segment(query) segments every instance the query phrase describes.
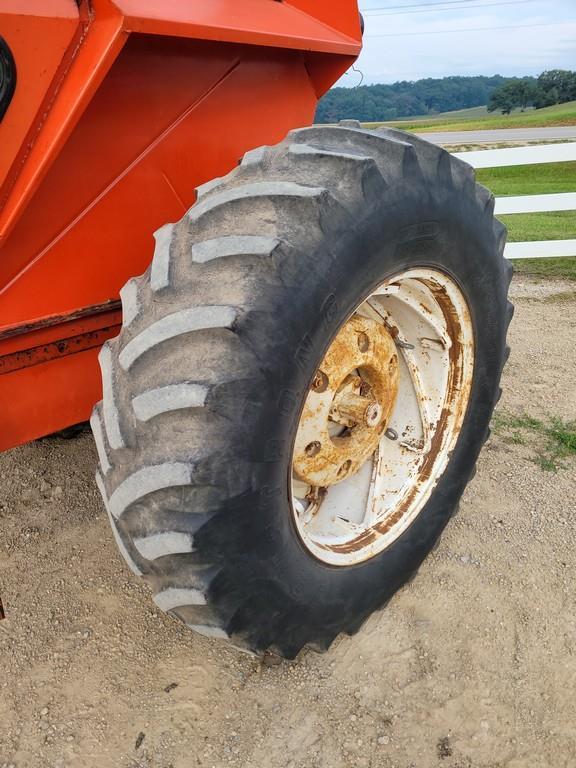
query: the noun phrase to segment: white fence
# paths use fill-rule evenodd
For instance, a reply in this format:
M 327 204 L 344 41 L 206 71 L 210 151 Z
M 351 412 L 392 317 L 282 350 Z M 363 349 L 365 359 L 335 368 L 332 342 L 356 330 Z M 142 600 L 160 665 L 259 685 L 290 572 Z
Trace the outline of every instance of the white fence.
M 486 168 L 571 161 L 576 161 L 576 142 L 563 143 L 455 153 L 455 155 L 476 168 Z M 574 210 L 576 215 L 576 192 L 567 193 L 502 197 L 496 199 L 495 214 L 509 214 Z M 506 244 L 505 255 L 508 259 L 530 258 L 542 258 L 576 256 L 576 239 L 510 243 Z

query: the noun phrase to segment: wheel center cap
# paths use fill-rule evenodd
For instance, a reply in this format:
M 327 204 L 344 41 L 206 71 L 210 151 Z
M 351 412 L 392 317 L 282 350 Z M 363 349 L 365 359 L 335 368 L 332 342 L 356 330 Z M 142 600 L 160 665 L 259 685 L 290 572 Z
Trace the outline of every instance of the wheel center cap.
M 375 321 L 355 315 L 342 328 L 332 343 L 315 376 L 303 409 L 295 442 L 293 465 L 295 473 L 301 481 L 314 487 L 327 487 L 353 475 L 376 450 L 393 409 L 398 389 L 398 358 L 394 342 L 385 327 Z

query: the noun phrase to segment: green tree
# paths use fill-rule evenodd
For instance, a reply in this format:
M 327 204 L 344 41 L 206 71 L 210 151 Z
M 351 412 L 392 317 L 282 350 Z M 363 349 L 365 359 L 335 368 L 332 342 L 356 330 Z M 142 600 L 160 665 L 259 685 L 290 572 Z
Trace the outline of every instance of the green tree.
M 486 105 L 492 92 L 507 81 L 501 75 L 489 76 L 428 78 L 417 81 L 403 81 L 390 84 L 377 84 L 355 88 L 334 87 L 320 101 L 316 116 L 316 122 L 334 122 L 344 118 L 353 118 L 365 121 L 391 120 L 402 117 L 410 117 Z
M 487 108 L 489 112 L 500 111 L 504 114 L 510 114 L 512 110 L 519 106 L 517 90 L 514 82 L 510 82 L 493 92 L 490 98 Z
M 540 88 L 546 96 L 548 101 L 555 99 L 552 103 L 564 103 L 569 101 L 576 100 L 576 72 L 565 70 L 549 70 L 543 72 L 538 78 L 538 84 Z
M 525 109 L 530 106 L 541 107 L 576 99 L 576 73 L 564 70 L 550 70 L 541 74 L 537 80 L 531 77 L 519 78 L 505 78 L 499 75 L 490 76 L 427 78 L 416 81 L 402 81 L 391 84 L 377 84 L 352 88 L 337 87 L 330 90 L 319 102 L 315 120 L 320 123 L 335 122 L 344 118 L 352 118 L 364 121 L 386 121 L 404 117 L 436 114 L 442 112 L 464 109 L 488 104 L 490 111 L 500 110 L 506 115 L 516 108 Z
M 552 106 L 559 103 L 559 95 L 557 89 L 553 88 L 548 91 L 546 91 L 538 85 L 533 103 L 535 108 L 538 109 L 545 107 Z
M 529 106 L 533 105 L 535 101 L 539 96 L 540 91 L 533 78 L 522 78 L 508 81 L 492 93 L 488 105 L 488 112 L 499 110 L 504 114 L 509 114 L 514 109 L 519 108 L 523 111 Z

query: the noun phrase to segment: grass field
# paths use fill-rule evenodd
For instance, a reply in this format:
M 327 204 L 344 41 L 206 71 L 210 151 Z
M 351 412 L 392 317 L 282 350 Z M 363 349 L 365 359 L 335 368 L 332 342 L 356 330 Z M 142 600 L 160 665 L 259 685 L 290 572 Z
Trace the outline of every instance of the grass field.
M 576 162 L 565 162 L 561 163 L 554 163 L 482 169 L 477 169 L 476 176 L 478 182 L 489 188 L 497 196 L 505 196 L 570 192 L 576 192 Z
M 508 230 L 508 242 L 514 242 L 548 240 L 576 239 L 576 216 L 574 211 L 558 211 L 554 212 L 505 215 L 497 216 L 506 226 Z
M 432 122 L 436 120 L 444 121 L 475 119 L 480 119 L 489 115 L 486 105 L 471 108 L 444 112 L 432 117 L 429 115 L 425 115 L 414 117 L 399 118 L 397 122 Z
M 444 131 L 450 131 L 531 127 L 572 126 L 576 124 L 576 101 L 537 110 L 528 110 L 524 112 L 515 112 L 510 115 L 488 114 L 483 107 L 474 109 L 483 110 L 476 115 L 470 115 L 471 110 L 464 110 L 454 113 L 445 113 L 433 118 L 424 118 L 384 123 L 364 123 L 365 127 L 373 128 L 383 125 L 388 125 L 422 133 L 439 130 Z
M 516 260 L 513 262 L 515 271 L 522 274 L 526 274 L 538 277 L 548 278 L 553 277 L 558 278 L 562 278 L 576 281 L 576 256 L 567 258 L 531 259 Z
M 484 107 L 443 114 L 434 119 L 424 119 L 411 122 L 404 121 L 393 124 L 406 130 L 464 130 L 530 126 L 576 125 L 576 101 L 544 109 L 512 114 L 508 117 L 489 115 Z M 477 180 L 498 196 L 576 192 L 576 162 L 559 163 L 482 169 L 477 170 Z M 576 211 L 507 215 L 499 217 L 508 228 L 508 242 L 566 239 L 576 239 Z M 516 272 L 545 277 L 559 277 L 576 280 L 576 257 L 564 258 L 514 260 Z M 371 127 L 382 124 L 365 124 Z
M 543 164 L 483 169 L 478 169 L 476 173 L 477 180 L 492 191 L 496 196 L 542 194 L 576 191 L 576 162 Z M 531 214 L 503 215 L 498 218 L 508 227 L 508 242 L 517 242 L 541 240 L 576 239 L 576 211 L 563 211 Z M 544 277 L 562 277 L 576 281 L 576 256 L 567 258 L 514 260 L 514 265 L 517 272 Z

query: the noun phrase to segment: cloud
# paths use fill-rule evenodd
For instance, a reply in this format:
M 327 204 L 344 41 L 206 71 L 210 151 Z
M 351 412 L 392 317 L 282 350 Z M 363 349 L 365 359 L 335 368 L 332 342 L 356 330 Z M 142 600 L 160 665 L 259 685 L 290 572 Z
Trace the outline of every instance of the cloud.
M 536 74 L 545 69 L 556 68 L 573 69 L 576 58 L 576 8 L 574 2 L 521 2 L 518 7 L 503 6 L 493 10 L 474 8 L 473 4 L 480 5 L 495 0 L 470 0 L 470 8 L 444 6 L 448 12 L 383 15 L 365 14 L 366 26 L 363 51 L 356 66 L 364 73 L 364 82 L 368 83 L 453 75 L 494 74 L 513 75 Z M 353 86 L 358 82 L 357 74 L 351 73 L 342 78 L 339 84 Z M 387 6 L 414 5 L 425 0 L 400 0 Z M 384 0 L 371 0 L 370 7 L 384 7 Z

